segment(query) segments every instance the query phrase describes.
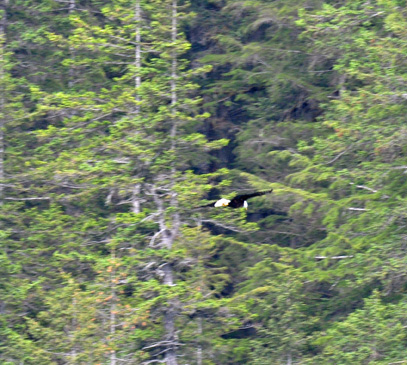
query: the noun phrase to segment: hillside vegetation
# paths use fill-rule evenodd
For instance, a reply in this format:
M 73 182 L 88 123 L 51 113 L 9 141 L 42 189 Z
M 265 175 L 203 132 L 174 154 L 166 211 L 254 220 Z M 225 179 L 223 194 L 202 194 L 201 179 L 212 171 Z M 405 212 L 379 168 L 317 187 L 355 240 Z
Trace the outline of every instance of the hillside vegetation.
M 407 364 L 407 4 L 405 0 L 193 0 L 13 0 L 0 3 L 0 362 L 7 365 L 102 364 L 221 364 L 322 364 Z M 274 192 L 249 200 L 249 209 L 199 207 L 217 199 L 270 189 Z

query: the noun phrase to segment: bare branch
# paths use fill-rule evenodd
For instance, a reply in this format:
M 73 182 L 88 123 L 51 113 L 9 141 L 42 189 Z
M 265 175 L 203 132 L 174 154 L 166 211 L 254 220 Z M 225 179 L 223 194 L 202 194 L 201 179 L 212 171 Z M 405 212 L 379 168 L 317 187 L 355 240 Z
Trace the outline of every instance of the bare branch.
M 347 147 L 335 157 L 333 159 L 326 163 L 324 164 L 328 165 L 333 163 L 346 153 L 352 146 L 353 148 L 353 145 L 350 145 Z
M 163 340 L 165 341 L 161 341 L 149 346 L 143 347 L 143 350 L 148 349 L 164 346 L 182 346 L 182 344 L 177 342 L 171 341 L 167 341 Z
M 52 198 L 48 197 L 39 197 L 23 198 L 18 198 L 6 197 L 5 200 L 20 201 L 25 201 L 42 200 L 49 200 Z
M 291 235 L 296 236 L 301 236 L 302 238 L 303 234 L 299 234 L 291 232 L 285 231 L 269 230 L 271 232 L 279 234 Z
M 160 246 L 154 244 L 157 237 L 159 237 L 162 233 L 166 231 L 166 227 L 165 229 L 162 229 L 154 234 L 151 239 L 149 243 L 150 248 L 151 247 L 155 247 Z
M 316 256 L 313 258 L 318 259 L 342 259 L 355 257 L 352 255 L 343 255 L 341 256 Z
M 354 183 L 350 183 L 350 185 L 354 185 L 358 188 L 360 189 L 364 189 L 370 191 L 374 193 L 378 192 L 378 190 L 375 190 L 364 185 L 355 185 Z

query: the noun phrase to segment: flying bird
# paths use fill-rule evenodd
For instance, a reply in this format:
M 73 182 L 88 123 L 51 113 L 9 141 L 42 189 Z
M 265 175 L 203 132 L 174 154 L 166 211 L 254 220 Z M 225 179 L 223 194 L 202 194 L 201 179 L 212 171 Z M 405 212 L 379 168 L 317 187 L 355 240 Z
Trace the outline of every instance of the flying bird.
M 244 207 L 247 211 L 248 205 L 247 200 L 254 197 L 263 195 L 271 193 L 274 189 L 270 189 L 270 190 L 251 193 L 250 194 L 246 194 L 238 195 L 231 199 L 231 200 L 223 198 L 220 199 L 215 202 L 209 203 L 209 204 L 198 207 L 198 208 L 209 207 L 222 207 L 239 208 Z

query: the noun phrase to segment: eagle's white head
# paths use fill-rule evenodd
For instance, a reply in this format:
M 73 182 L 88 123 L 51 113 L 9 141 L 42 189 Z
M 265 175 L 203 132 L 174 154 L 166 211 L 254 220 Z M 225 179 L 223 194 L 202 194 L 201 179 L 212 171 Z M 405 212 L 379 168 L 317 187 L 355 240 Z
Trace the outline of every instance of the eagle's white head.
M 230 200 L 223 198 L 219 200 L 213 205 L 216 207 L 228 206 L 230 202 Z
M 246 210 L 248 209 L 248 205 L 247 201 L 244 201 L 243 206 Z

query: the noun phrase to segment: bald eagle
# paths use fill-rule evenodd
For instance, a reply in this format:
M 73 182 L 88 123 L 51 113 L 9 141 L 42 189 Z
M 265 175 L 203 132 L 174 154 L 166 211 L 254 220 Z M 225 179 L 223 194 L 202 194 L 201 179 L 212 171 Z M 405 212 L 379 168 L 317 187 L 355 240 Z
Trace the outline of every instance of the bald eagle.
M 209 203 L 209 204 L 198 207 L 198 208 L 209 207 L 221 207 L 240 208 L 242 207 L 246 209 L 248 208 L 248 205 L 247 200 L 254 197 L 263 195 L 271 193 L 274 189 L 270 189 L 270 190 L 251 193 L 250 194 L 246 194 L 238 195 L 231 199 L 231 200 L 223 198 L 220 199 L 215 202 Z

